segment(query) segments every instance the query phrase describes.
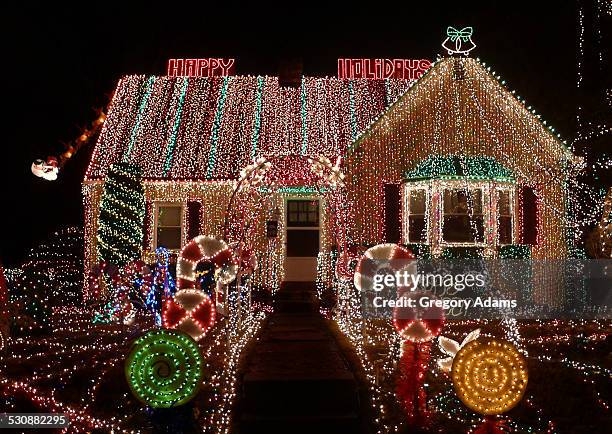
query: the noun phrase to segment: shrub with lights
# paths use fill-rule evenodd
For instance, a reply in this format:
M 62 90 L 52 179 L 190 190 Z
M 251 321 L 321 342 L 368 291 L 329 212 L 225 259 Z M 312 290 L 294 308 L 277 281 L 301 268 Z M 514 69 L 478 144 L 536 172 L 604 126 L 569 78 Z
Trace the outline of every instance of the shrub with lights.
M 11 293 L 11 303 L 16 307 L 17 315 L 12 318 L 11 327 L 11 334 L 18 335 L 29 335 L 41 333 L 46 333 L 50 331 L 50 316 L 52 311 L 49 297 L 50 293 L 48 285 L 48 275 L 39 269 L 30 269 L 19 276 Z
M 43 282 L 47 289 L 51 304 L 55 306 L 80 305 L 83 299 L 82 288 L 83 248 L 83 230 L 76 227 L 67 227 L 52 233 L 47 239 L 31 250 L 21 268 L 24 274 L 39 272 L 46 276 Z

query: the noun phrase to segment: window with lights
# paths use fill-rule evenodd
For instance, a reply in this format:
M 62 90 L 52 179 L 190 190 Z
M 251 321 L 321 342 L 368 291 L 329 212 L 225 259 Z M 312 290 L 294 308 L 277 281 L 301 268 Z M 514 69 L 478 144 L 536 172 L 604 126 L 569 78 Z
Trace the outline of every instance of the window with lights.
M 459 246 L 470 247 L 481 247 L 493 252 L 501 245 L 515 244 L 518 239 L 516 194 L 516 183 L 510 171 L 490 157 L 441 156 L 429 158 L 410 171 L 405 173 L 402 189 L 402 241 L 407 244 L 419 243 L 430 245 L 432 252 L 440 252 L 442 248 Z
M 184 208 L 182 204 L 174 203 L 170 204 L 156 204 L 155 209 L 155 248 L 164 247 L 170 250 L 176 251 L 180 250 L 183 244 L 184 234 Z

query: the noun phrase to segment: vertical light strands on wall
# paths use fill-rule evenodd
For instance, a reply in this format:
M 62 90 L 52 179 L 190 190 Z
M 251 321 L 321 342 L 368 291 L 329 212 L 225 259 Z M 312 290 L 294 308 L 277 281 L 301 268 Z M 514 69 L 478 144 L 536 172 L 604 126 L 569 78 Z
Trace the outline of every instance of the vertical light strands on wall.
M 253 130 L 251 142 L 251 155 L 250 153 L 251 160 L 255 160 L 257 156 L 259 136 L 261 124 L 262 98 L 263 89 L 265 81 L 263 77 L 257 77 L 257 88 L 255 109 Z
M 463 155 L 471 159 L 491 158 L 503 163 L 513 173 L 518 188 L 525 185 L 537 186 L 537 194 L 541 201 L 539 209 L 538 222 L 542 236 L 533 250 L 534 258 L 561 257 L 566 254 L 565 227 L 572 222 L 568 216 L 563 192 L 566 188 L 565 177 L 562 173 L 566 164 L 573 165 L 575 159 L 553 128 L 548 127 L 538 114 L 512 91 L 507 89 L 504 81 L 489 67 L 473 58 L 451 58 L 438 61 L 407 91 L 372 123 L 348 151 L 346 158 L 348 195 L 355 214 L 354 237 L 358 244 L 369 245 L 381 242 L 383 206 L 379 193 L 381 180 L 401 182 L 402 173 L 437 155 Z M 443 198 L 434 195 L 428 199 L 430 206 Z M 494 233 L 488 233 L 489 241 L 495 241 Z M 430 235 L 441 229 L 429 227 Z M 457 74 L 457 68 L 461 71 L 461 79 Z M 437 184 L 451 182 L 445 179 Z
M 100 212 L 97 236 L 99 261 L 104 261 L 119 266 L 124 265 L 133 260 L 139 259 L 142 251 L 143 229 L 143 224 L 145 209 L 144 189 L 141 179 L 142 170 L 138 166 L 127 163 L 117 163 L 112 165 L 104 184 L 104 189 L 100 205 Z
M 302 140 L 301 155 L 306 155 L 308 150 L 308 133 L 307 118 L 308 108 L 306 96 L 306 84 L 304 79 L 302 77 L 302 81 L 300 89 L 301 112 L 302 130 Z
M 301 88 L 296 89 L 280 88 L 277 77 L 234 76 L 230 77 L 148 77 L 140 75 L 125 77 L 119 82 L 87 173 L 87 181 L 103 179 L 111 163 L 123 161 L 124 155 L 129 155 L 129 161 L 140 163 L 145 179 L 233 179 L 239 170 L 258 156 L 301 155 L 304 148 L 311 155 L 322 154 L 331 158 L 342 154 L 363 127 L 371 123 L 388 102 L 392 102 L 410 86 L 411 80 L 390 79 L 384 80 L 348 80 L 332 78 L 303 77 Z M 163 138 L 165 144 L 171 142 L 180 111 L 180 123 L 173 148 L 170 168 L 166 170 L 167 150 L 159 152 L 158 138 Z M 244 133 L 244 143 L 236 143 L 236 136 Z

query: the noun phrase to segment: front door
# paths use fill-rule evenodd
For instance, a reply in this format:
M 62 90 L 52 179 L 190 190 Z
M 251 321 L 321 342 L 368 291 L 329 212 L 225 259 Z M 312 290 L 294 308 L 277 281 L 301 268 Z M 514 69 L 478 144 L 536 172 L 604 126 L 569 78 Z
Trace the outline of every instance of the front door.
M 286 204 L 286 247 L 285 270 L 285 281 L 315 281 L 317 270 L 317 257 L 320 246 L 320 208 L 318 199 L 287 199 Z

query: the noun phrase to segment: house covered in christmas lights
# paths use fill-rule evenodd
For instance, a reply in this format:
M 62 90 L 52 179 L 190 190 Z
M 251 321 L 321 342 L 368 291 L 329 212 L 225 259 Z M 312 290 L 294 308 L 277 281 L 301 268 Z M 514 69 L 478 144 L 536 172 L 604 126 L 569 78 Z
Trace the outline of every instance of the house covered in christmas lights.
M 341 207 L 349 217 L 343 224 L 349 244 L 362 248 L 382 242 L 400 242 L 437 256 L 467 248 L 488 256 L 529 255 L 535 258 L 565 258 L 565 182 L 575 158 L 554 133 L 483 64 L 473 58 L 445 58 L 435 63 L 417 82 L 395 79 L 344 79 L 304 77 L 297 87 L 280 87 L 278 78 L 243 76 L 209 77 L 128 76 L 119 81 L 83 184 L 86 225 L 86 262 L 90 267 L 97 259 L 96 231 L 104 180 L 112 163 L 129 162 L 142 167 L 146 202 L 143 250 L 148 259 L 159 245 L 177 251 L 192 237 L 203 234 L 227 238 L 225 215 L 241 169 L 263 155 L 272 164 L 263 184 L 257 188 L 261 194 L 247 217 L 239 201 L 229 223 L 247 219 L 253 246 L 258 253 L 260 267 L 253 279 L 262 285 L 287 280 L 314 280 L 329 258 L 336 247 L 338 224 L 331 209 Z M 333 204 L 318 184 L 308 158 L 323 155 L 337 163 L 346 176 L 339 203 Z

